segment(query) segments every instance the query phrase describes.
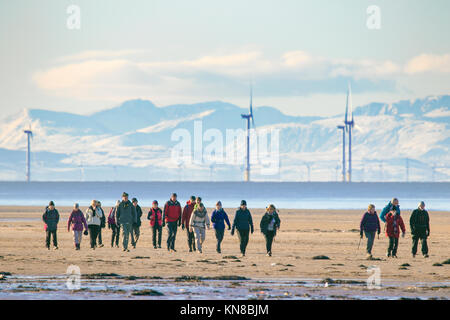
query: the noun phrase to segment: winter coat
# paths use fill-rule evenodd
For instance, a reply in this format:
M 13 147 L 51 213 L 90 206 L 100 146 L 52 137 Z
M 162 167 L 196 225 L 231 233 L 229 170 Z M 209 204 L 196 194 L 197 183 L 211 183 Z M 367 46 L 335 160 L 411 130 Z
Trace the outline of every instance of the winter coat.
M 100 226 L 101 228 L 105 228 L 106 226 L 106 218 L 104 212 L 104 211 L 100 206 L 99 209 L 101 211 L 101 215 L 100 220 L 101 221 Z
M 130 201 L 129 200 L 127 201 L 122 201 L 118 206 L 116 212 L 116 220 L 120 225 L 127 224 L 134 224 L 137 222 L 136 217 L 137 219 L 136 209 Z
M 224 230 L 225 228 L 225 221 L 228 226 L 230 229 L 231 225 L 228 216 L 222 207 L 220 210 L 214 210 L 211 217 L 211 222 L 213 222 L 213 225 L 214 229 L 220 230 Z
M 141 218 L 143 213 L 141 207 L 138 205 L 136 205 L 136 221 L 135 225 L 138 227 L 142 226 L 141 225 Z
M 423 237 L 429 235 L 430 231 L 429 216 L 428 212 L 426 210 L 416 209 L 412 212 L 410 219 L 411 234 L 414 235 Z
M 194 209 L 194 203 L 190 201 L 187 201 L 182 213 L 182 225 L 186 227 L 189 227 L 189 223 L 191 216 L 192 213 Z
M 236 212 L 233 223 L 232 228 L 232 233 L 234 233 L 235 228 L 239 230 L 247 230 L 251 229 L 252 234 L 254 230 L 254 228 L 252 218 L 250 211 L 248 209 L 242 210 L 240 207 Z
M 373 213 L 375 214 L 370 214 L 369 212 L 365 212 L 363 216 L 360 223 L 360 232 L 362 235 L 363 231 L 369 232 L 373 232 L 377 231 L 379 235 L 381 230 L 380 227 L 380 222 L 376 212 Z
M 400 232 L 400 228 L 403 233 L 407 232 L 406 231 L 405 226 L 402 217 L 398 214 L 393 215 L 392 213 L 389 213 L 385 216 L 386 220 L 386 234 L 388 237 L 399 238 Z
M 167 201 L 164 207 L 163 218 L 164 221 L 169 222 L 178 222 L 179 226 L 181 223 L 181 216 L 182 212 L 180 203 L 178 201 L 172 202 L 174 201 L 170 200 L 168 201 Z
M 202 210 L 199 208 L 192 212 L 191 219 L 190 217 L 189 225 L 191 228 L 196 227 L 201 228 L 205 228 L 206 226 L 210 227 L 210 221 L 206 208 L 202 208 L 204 209 Z
M 398 213 L 396 214 L 400 214 L 400 208 L 398 204 L 398 206 L 394 206 L 390 201 L 383 209 L 380 215 L 380 217 L 381 221 L 386 222 L 386 221 L 385 217 L 387 213 L 394 209 Z
M 114 225 L 118 225 L 117 221 L 116 216 L 117 207 L 112 207 L 109 214 L 108 219 L 108 224 L 109 226 Z
M 68 220 L 68 225 L 67 227 L 69 231 L 71 226 L 72 226 L 72 231 L 83 231 L 83 226 L 86 231 L 88 228 L 87 223 L 85 218 L 81 210 L 77 209 L 78 210 L 73 210 Z
M 279 216 L 277 212 L 272 213 L 274 214 L 269 214 L 267 211 L 263 216 L 260 223 L 260 228 L 262 233 L 265 234 L 269 231 L 268 228 L 273 218 L 275 220 L 274 223 L 272 232 L 273 231 L 276 235 L 276 231 L 280 226 L 281 220 L 280 222 Z
M 101 218 L 103 215 L 102 210 L 98 207 L 97 207 L 94 209 L 91 205 L 86 211 L 85 217 L 88 225 L 96 225 L 100 226 L 101 224 Z
M 45 230 L 48 231 L 53 231 L 57 230 L 57 225 L 59 221 L 59 217 L 60 218 L 58 210 L 56 209 L 51 210 L 47 207 L 46 206 L 46 210 L 42 217 L 45 224 Z
M 150 220 L 150 226 L 153 227 L 155 226 L 155 222 L 157 222 L 157 226 L 159 227 L 162 226 L 162 212 L 160 208 L 155 208 L 157 209 L 151 208 L 149 212 L 148 213 L 147 219 Z

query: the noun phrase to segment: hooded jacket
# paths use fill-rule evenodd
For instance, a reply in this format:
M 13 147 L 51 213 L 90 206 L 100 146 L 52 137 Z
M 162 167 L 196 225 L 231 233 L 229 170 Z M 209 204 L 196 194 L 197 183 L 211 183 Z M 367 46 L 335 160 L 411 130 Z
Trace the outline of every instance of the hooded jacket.
M 102 210 L 98 207 L 97 207 L 94 209 L 91 205 L 86 211 L 86 216 L 85 216 L 87 224 L 88 225 L 96 225 L 100 226 L 101 224 L 101 219 L 103 216 Z
M 192 213 L 194 209 L 194 203 L 189 200 L 189 201 L 186 202 L 186 205 L 183 210 L 182 217 L 182 225 L 186 227 L 189 227 L 189 223 L 191 216 Z
M 120 225 L 127 224 L 134 224 L 137 222 L 137 218 L 136 209 L 130 201 L 126 201 L 121 201 L 117 208 L 116 213 L 116 220 Z
M 369 232 L 373 232 L 377 231 L 378 235 L 380 232 L 380 222 L 376 212 L 375 211 L 372 215 L 368 212 L 365 212 L 363 216 L 360 223 L 360 232 L 362 235 L 363 231 Z
M 192 227 L 205 228 L 206 226 L 210 227 L 210 221 L 206 208 L 203 207 L 203 211 L 199 206 L 199 208 L 193 211 L 190 219 L 189 226 Z
M 386 221 L 385 217 L 387 213 L 394 209 L 395 209 L 396 213 L 400 215 L 400 206 L 394 206 L 391 201 L 383 208 L 383 209 L 381 213 L 380 212 L 380 217 L 381 221 L 386 222 Z
M 268 232 L 268 228 L 270 223 L 272 220 L 272 219 L 276 220 L 274 222 L 273 230 L 272 230 L 276 235 L 276 231 L 280 226 L 280 221 L 279 216 L 277 212 L 273 212 L 273 214 L 266 212 L 263 216 L 260 223 L 260 228 L 262 233 L 264 234 Z
M 138 205 L 137 204 L 135 208 L 136 210 L 136 221 L 135 225 L 138 227 L 142 226 L 141 225 L 141 218 L 143 213 L 141 207 Z
M 45 230 L 48 231 L 53 231 L 57 230 L 57 225 L 59 221 L 59 217 L 60 218 L 58 210 L 56 208 L 52 210 L 51 210 L 47 207 L 46 206 L 46 210 L 42 217 L 45 224 Z
M 386 220 L 386 234 L 388 237 L 399 238 L 400 232 L 400 228 L 403 233 L 407 232 L 406 231 L 405 226 L 402 217 L 398 214 L 393 215 L 392 213 L 389 213 L 385 216 Z
M 212 220 L 214 229 L 220 230 L 224 230 L 225 228 L 225 221 L 228 226 L 230 229 L 231 225 L 228 216 L 222 207 L 220 210 L 214 210 L 211 217 L 211 222 Z
M 70 215 L 70 216 L 68 220 L 68 229 L 69 231 L 71 226 L 72 227 L 72 231 L 83 231 L 83 227 L 87 230 L 88 228 L 86 220 L 81 210 L 77 209 L 76 210 L 74 209 Z
M 249 228 L 253 234 L 254 228 L 252 218 L 250 211 L 247 208 L 243 211 L 240 207 L 236 212 L 233 223 L 232 229 L 232 233 L 234 233 L 235 228 L 239 230 L 249 230 Z
M 410 222 L 411 232 L 413 235 L 422 236 L 422 237 L 430 233 L 429 215 L 427 211 L 419 209 L 415 209 L 412 213 L 410 218 Z
M 182 212 L 181 211 L 181 207 L 180 203 L 176 200 L 177 201 L 168 200 L 170 201 L 167 201 L 164 207 L 163 218 L 166 222 L 178 222 L 179 226 L 181 223 L 181 216 Z

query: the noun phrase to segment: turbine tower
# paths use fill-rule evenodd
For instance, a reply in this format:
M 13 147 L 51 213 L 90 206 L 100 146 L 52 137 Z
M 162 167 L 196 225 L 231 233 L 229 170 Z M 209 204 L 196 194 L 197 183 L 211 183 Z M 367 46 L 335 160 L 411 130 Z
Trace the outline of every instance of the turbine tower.
M 252 84 L 250 87 L 250 99 L 249 114 L 241 114 L 241 118 L 246 119 L 247 121 L 247 128 L 246 147 L 247 151 L 246 152 L 246 166 L 244 176 L 244 181 L 248 182 L 249 180 L 250 182 L 250 131 L 251 123 L 253 127 L 255 130 L 255 126 L 254 119 L 252 105 Z
M 352 175 L 352 130 L 355 124 L 353 114 L 352 104 L 351 89 L 350 83 L 349 82 L 348 88 L 346 104 L 345 119 L 344 124 L 345 122 L 346 131 L 348 131 L 349 140 L 348 153 L 349 151 L 348 160 L 348 168 L 347 181 L 351 183 Z M 349 118 L 351 114 L 351 121 Z
M 31 139 L 33 136 L 33 134 L 30 127 L 30 129 L 28 130 L 24 130 L 24 133 L 27 134 L 27 165 L 26 178 L 27 182 L 30 182 L 31 176 L 30 166 L 31 150 Z
M 346 132 L 345 126 L 341 125 L 342 126 L 337 126 L 338 129 L 342 130 L 343 136 L 342 135 L 343 140 L 342 159 L 342 182 L 346 182 L 346 159 L 345 155 L 346 151 L 345 149 L 346 145 L 345 130 Z

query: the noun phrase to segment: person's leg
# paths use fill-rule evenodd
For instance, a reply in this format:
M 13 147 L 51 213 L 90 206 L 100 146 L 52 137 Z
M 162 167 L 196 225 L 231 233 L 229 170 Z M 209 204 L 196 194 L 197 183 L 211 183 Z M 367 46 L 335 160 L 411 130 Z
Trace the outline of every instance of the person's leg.
M 200 232 L 201 240 L 202 248 L 203 246 L 203 244 L 206 238 L 206 228 L 200 228 Z
M 389 257 L 393 255 L 393 252 L 392 252 L 394 248 L 394 239 L 393 237 L 389 237 L 389 244 L 387 252 L 387 256 Z
M 176 233 L 177 235 L 177 222 L 173 222 L 173 236 L 171 244 L 171 249 L 175 251 Z
M 119 247 L 119 242 L 121 230 L 121 226 L 119 225 L 117 225 L 116 228 L 117 228 L 116 231 L 116 247 Z
M 115 225 L 111 225 L 112 236 L 111 237 L 111 247 L 115 246 L 114 245 L 115 237 L 116 229 Z
M 131 228 L 130 224 L 124 224 L 120 227 L 122 227 L 123 233 L 123 248 L 124 250 L 128 250 L 128 243 L 130 234 L 130 230 Z
M 364 233 L 366 237 L 367 240 L 366 251 L 367 254 L 370 255 L 372 254 L 372 250 L 375 236 L 375 232 L 367 232 L 365 231 Z
M 168 222 L 167 225 L 168 234 L 167 241 L 167 249 L 170 250 L 171 248 L 171 244 L 173 235 L 173 231 L 171 222 Z
M 134 248 L 136 244 L 135 240 L 134 231 L 134 225 L 132 225 L 130 230 L 131 244 Z
M 189 232 L 189 227 L 186 227 L 186 231 L 188 246 L 190 252 L 192 252 L 192 248 L 193 240 L 191 234 L 190 230 Z
M 244 250 L 243 252 L 243 236 L 240 230 L 238 228 L 237 231 L 240 247 L 240 251 L 243 255 Z
M 138 226 L 137 225 L 135 230 L 136 234 L 136 240 L 135 238 L 136 243 L 138 242 L 140 235 L 140 227 Z
M 266 239 L 266 252 L 270 254 L 272 250 L 272 246 L 274 234 L 273 231 L 269 231 L 264 234 Z
M 394 244 L 393 242 L 392 256 L 396 256 L 397 254 L 399 240 L 398 238 L 394 238 L 393 240 Z
M 157 246 L 157 242 L 156 240 L 157 238 L 157 227 L 156 225 L 152 227 L 151 226 L 152 234 L 152 243 L 154 248 L 158 247 Z
M 199 252 L 202 252 L 202 246 L 201 241 L 200 228 L 196 227 L 194 227 L 195 239 L 197 244 L 197 248 Z
M 50 247 L 50 231 L 46 230 L 46 237 L 45 241 L 46 247 L 47 248 L 49 249 Z
M 243 254 L 247 253 L 246 252 L 246 248 L 248 244 L 249 240 L 249 234 L 250 230 L 245 230 L 244 233 L 243 250 Z
M 427 241 L 427 237 L 428 236 L 424 235 L 421 240 L 422 244 L 422 253 L 424 256 L 428 255 L 428 248 Z
M 412 238 L 412 254 L 415 255 L 417 254 L 417 250 L 419 238 L 417 235 L 413 235 Z
M 224 230 L 222 229 L 217 229 L 215 230 L 217 242 L 217 247 L 216 249 L 220 254 L 221 250 L 221 243 L 223 240 L 224 234 Z
M 102 229 L 100 226 L 98 229 L 98 242 L 99 246 L 100 246 L 104 245 L 102 243 Z
M 72 231 L 73 235 L 73 239 L 75 247 L 77 247 L 78 243 L 78 235 L 76 230 L 74 230 Z

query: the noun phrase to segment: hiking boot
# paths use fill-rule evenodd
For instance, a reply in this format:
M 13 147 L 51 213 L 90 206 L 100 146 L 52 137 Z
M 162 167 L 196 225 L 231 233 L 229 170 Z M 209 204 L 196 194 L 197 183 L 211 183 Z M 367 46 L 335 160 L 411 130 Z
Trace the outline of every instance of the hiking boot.
M 172 251 L 174 252 L 178 252 L 173 248 Z
M 45 247 L 49 250 L 50 250 L 50 247 L 48 246 Z
M 425 253 L 424 258 L 429 258 L 429 256 L 430 255 L 426 254 Z
M 416 254 L 412 254 L 412 257 L 415 258 L 416 256 Z
M 387 256 L 388 258 L 392 256 L 391 255 L 389 252 L 386 254 L 386 258 Z
M 198 251 L 201 255 L 202 253 L 202 249 L 198 249 Z
M 157 246 L 155 244 L 154 249 L 157 249 Z
M 193 252 L 193 249 L 191 248 L 190 247 L 189 252 Z
M 161 245 L 159 245 L 158 248 L 161 249 Z
M 372 254 L 367 254 L 366 257 L 367 260 L 371 260 L 373 258 Z
M 56 246 L 55 245 L 54 250 L 58 250 L 58 246 Z
M 392 255 L 393 258 L 398 258 L 397 255 Z
M 103 244 L 99 244 L 98 248 L 99 247 L 104 247 L 104 245 Z

